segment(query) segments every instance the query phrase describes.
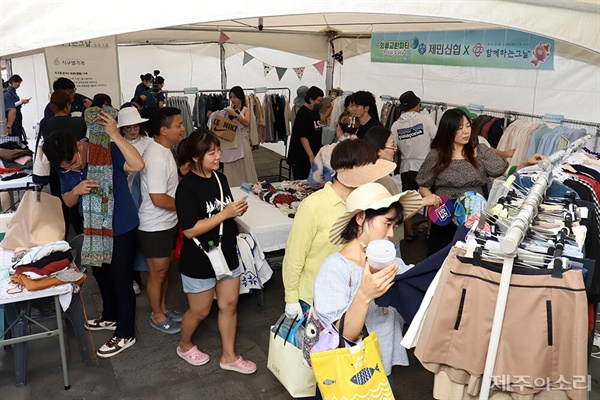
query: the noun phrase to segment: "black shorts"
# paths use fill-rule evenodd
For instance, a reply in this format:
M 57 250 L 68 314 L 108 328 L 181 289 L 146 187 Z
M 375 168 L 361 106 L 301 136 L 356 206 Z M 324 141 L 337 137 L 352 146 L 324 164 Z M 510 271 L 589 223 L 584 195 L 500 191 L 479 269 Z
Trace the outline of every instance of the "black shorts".
M 408 171 L 401 174 L 402 187 L 402 191 L 413 190 L 419 190 L 419 186 L 416 182 L 416 177 L 418 173 L 418 171 Z
M 163 258 L 170 257 L 175 245 L 177 234 L 177 225 L 174 227 L 166 230 L 153 232 L 149 232 L 138 230 L 138 238 L 142 252 L 146 258 Z

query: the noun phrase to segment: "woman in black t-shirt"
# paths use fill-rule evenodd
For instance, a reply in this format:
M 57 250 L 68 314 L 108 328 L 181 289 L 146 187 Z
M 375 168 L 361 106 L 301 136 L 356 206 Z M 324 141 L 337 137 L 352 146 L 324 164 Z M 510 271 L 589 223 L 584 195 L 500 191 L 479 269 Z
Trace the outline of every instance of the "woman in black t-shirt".
M 180 164 L 190 163 L 190 170 L 180 182 L 177 189 L 175 198 L 177 215 L 184 234 L 179 266 L 184 290 L 188 297 L 189 309 L 185 312 L 181 325 L 181 335 L 177 354 L 191 365 L 202 365 L 207 363 L 210 357 L 198 349 L 192 342 L 192 336 L 200 323 L 210 311 L 215 293 L 219 310 L 218 321 L 223 353 L 220 360 L 220 368 L 244 374 L 250 374 L 256 371 L 256 366 L 253 362 L 245 360 L 235 352 L 234 348 L 237 323 L 237 306 L 240 284 L 240 270 L 237 253 L 237 228 L 234 218 L 244 214 L 249 206 L 245 200 L 233 201 L 226 177 L 217 171 L 221 156 L 220 141 L 211 131 L 195 130 L 187 139 L 184 150 L 180 152 Z M 228 277 L 217 280 L 210 261 L 202 249 L 208 250 L 211 242 L 216 246 L 220 245 L 232 275 Z M 219 228 L 223 223 L 223 236 L 219 239 Z M 193 239 L 198 239 L 198 246 Z
M 323 124 L 319 112 L 324 93 L 320 88 L 313 86 L 308 89 L 305 98 L 306 103 L 298 111 L 294 121 L 287 159 L 292 168 L 294 179 L 307 179 L 309 173 L 315 156 L 321 147 L 322 131 Z

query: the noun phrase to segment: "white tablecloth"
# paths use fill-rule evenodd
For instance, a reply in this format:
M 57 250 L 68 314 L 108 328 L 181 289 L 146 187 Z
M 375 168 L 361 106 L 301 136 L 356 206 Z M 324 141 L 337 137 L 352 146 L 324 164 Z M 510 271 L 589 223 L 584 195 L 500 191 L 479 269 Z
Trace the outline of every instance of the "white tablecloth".
M 26 189 L 30 187 L 36 187 L 40 185 L 33 184 L 31 175 L 25 177 L 6 181 L 0 181 L 0 191 L 14 190 L 21 189 Z M 11 174 L 6 174 L 9 175 Z
M 262 252 L 269 252 L 284 249 L 294 219 L 288 217 L 273 205 L 259 199 L 257 195 L 250 193 L 247 199 L 249 206 L 247 212 L 242 216 L 235 219 L 240 232 L 249 233 L 258 243 Z M 238 187 L 235 187 L 230 189 L 235 200 L 240 200 L 247 194 Z

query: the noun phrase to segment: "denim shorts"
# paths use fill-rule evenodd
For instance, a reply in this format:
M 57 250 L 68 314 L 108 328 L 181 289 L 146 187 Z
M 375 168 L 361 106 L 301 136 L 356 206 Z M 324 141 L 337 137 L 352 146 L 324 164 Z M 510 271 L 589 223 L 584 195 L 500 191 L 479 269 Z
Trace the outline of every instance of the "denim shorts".
M 217 282 L 216 278 L 210 278 L 204 279 L 192 278 L 185 275 L 181 274 L 183 289 L 184 293 L 199 293 L 204 292 L 211 289 L 215 287 Z M 224 280 L 236 278 L 241 275 L 241 266 L 238 266 L 238 268 L 234 269 L 231 276 L 222 279 L 220 280 Z

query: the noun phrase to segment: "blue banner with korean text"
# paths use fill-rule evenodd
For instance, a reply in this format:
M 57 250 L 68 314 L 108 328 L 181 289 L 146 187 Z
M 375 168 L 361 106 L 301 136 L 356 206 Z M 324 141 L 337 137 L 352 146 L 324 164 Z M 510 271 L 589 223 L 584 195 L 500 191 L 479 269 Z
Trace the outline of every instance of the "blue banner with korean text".
M 371 61 L 406 64 L 420 64 L 518 69 L 554 70 L 554 40 L 532 34 L 508 29 L 492 30 L 442 31 L 384 33 L 373 33 L 371 45 Z

